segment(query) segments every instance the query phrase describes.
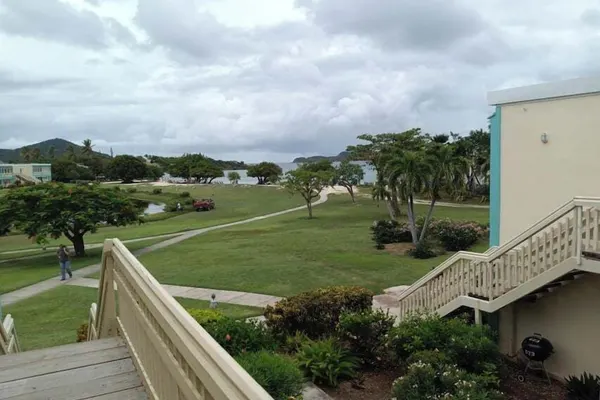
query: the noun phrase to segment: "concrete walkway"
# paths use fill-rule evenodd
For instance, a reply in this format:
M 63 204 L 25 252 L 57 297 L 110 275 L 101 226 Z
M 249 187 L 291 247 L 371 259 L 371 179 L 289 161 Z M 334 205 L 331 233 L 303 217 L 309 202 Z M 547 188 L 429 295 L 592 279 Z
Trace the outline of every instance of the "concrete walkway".
M 305 209 L 307 206 L 300 206 L 294 208 L 230 223 L 188 231 L 161 242 L 133 252 L 133 255 L 137 257 L 150 252 L 170 246 L 193 237 L 212 231 L 261 220 L 278 216 Z M 9 305 L 19 301 L 39 294 L 57 287 L 63 284 L 58 278 L 53 278 L 4 294 L 0 298 L 0 304 L 5 305 Z M 95 264 L 73 271 L 73 278 L 83 278 L 88 275 L 98 272 L 101 268 L 101 264 Z M 318 201 L 313 202 L 313 206 L 321 204 L 327 201 L 328 197 L 328 192 L 323 190 Z M 134 239 L 139 241 L 149 239 L 153 237 Z

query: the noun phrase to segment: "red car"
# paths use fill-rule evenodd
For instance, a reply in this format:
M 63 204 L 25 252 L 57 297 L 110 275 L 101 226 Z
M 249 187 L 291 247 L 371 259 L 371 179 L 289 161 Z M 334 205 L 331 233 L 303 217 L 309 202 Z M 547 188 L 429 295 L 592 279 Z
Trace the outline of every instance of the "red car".
M 210 199 L 200 199 L 202 200 L 198 200 L 194 201 L 193 206 L 194 208 L 197 212 L 202 211 L 209 211 L 214 209 L 215 205 L 214 200 Z

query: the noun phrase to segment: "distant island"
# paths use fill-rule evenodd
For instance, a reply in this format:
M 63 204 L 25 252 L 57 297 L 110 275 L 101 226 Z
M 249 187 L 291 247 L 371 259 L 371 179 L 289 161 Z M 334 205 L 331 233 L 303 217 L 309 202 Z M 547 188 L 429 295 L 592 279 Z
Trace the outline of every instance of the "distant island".
M 332 162 L 343 161 L 349 157 L 350 153 L 346 151 L 344 151 L 335 156 L 319 156 L 321 155 L 306 157 L 300 157 L 296 158 L 291 162 L 296 163 L 308 163 L 317 162 L 323 160 L 328 160 Z

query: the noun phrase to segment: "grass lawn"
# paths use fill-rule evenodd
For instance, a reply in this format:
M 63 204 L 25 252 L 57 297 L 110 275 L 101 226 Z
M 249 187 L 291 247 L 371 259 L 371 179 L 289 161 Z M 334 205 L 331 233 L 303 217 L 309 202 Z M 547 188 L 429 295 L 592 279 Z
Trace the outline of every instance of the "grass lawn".
M 0 294 L 5 293 L 54 277 L 58 278 L 60 274 L 60 269 L 55 251 L 49 249 L 46 255 L 28 259 L 11 261 L 5 261 L 0 264 Z M 102 248 L 88 249 L 86 257 L 80 258 L 74 258 L 71 263 L 72 270 L 74 270 L 101 262 Z M 127 248 L 133 251 L 146 247 L 166 239 L 152 239 L 125 244 Z M 13 257 L 18 257 L 23 255 L 13 255 Z
M 97 289 L 65 285 L 6 307 L 3 311 L 11 314 L 14 318 L 18 336 L 23 350 L 30 350 L 67 344 L 76 342 L 76 330 L 82 323 L 87 323 L 89 308 L 92 303 L 97 301 L 98 293 Z M 237 319 L 245 318 L 262 314 L 262 309 L 220 303 L 219 308 L 224 314 Z M 186 308 L 208 308 L 209 302 L 189 299 L 175 298 Z
M 295 207 L 303 204 L 303 200 L 298 196 L 292 196 L 285 190 L 274 187 L 220 185 L 194 185 L 186 186 L 162 187 L 163 192 L 178 192 L 189 191 L 192 198 L 214 198 L 216 205 L 216 209 L 209 212 L 191 212 L 181 213 L 166 219 L 155 220 L 141 225 L 135 225 L 124 227 L 104 227 L 99 229 L 97 233 L 85 235 L 86 244 L 101 243 L 104 239 L 117 237 L 122 240 L 146 237 L 195 229 L 232 222 Z M 0 252 L 41 247 L 23 235 L 11 235 L 0 238 Z M 157 202 L 163 201 L 166 196 L 139 192 L 144 191 L 151 192 L 154 187 L 149 185 L 136 185 L 138 192 L 133 195 L 149 201 L 154 198 Z M 51 241 L 50 246 L 67 240 L 63 237 L 60 241 Z M 157 215 L 153 219 L 160 219 Z M 172 215 L 177 213 L 168 213 Z
M 314 208 L 314 220 L 307 220 L 305 212 L 297 212 L 246 225 L 238 226 L 202 235 L 140 257 L 141 261 L 160 282 L 164 283 L 220 289 L 226 289 L 287 296 L 303 291 L 330 285 L 360 285 L 378 292 L 387 287 L 405 284 L 410 284 L 447 258 L 450 254 L 427 260 L 418 260 L 407 256 L 390 254 L 386 251 L 376 250 L 370 236 L 370 226 L 374 220 L 388 217 L 384 204 L 379 207 L 369 198 L 358 198 L 358 205 L 353 205 L 347 195 L 331 196 L 327 202 Z M 433 215 L 438 218 L 445 217 L 460 220 L 488 221 L 488 209 L 436 207 Z M 416 206 L 417 215 L 424 215 L 427 206 Z M 488 245 L 480 244 L 473 251 L 485 251 Z

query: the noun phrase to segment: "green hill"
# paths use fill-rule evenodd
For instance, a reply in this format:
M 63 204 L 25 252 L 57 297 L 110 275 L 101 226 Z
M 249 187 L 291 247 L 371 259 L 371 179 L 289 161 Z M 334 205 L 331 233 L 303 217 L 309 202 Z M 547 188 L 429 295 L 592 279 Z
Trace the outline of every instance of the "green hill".
M 303 157 L 299 157 L 293 160 L 293 163 L 306 163 L 317 162 L 323 160 L 328 160 L 332 162 L 339 161 L 343 161 L 349 157 L 349 152 L 344 151 L 335 156 L 317 156 Z
M 3 162 L 10 163 L 25 162 L 21 156 L 21 151 L 25 148 L 31 148 L 33 149 L 38 148 L 43 159 L 48 159 L 48 153 L 51 147 L 54 147 L 54 157 L 58 158 L 64 154 L 69 146 L 73 146 L 79 154 L 82 146 L 60 138 L 55 138 L 15 149 L 0 149 L 0 160 Z M 110 157 L 104 153 L 94 152 L 95 155 L 107 158 Z

